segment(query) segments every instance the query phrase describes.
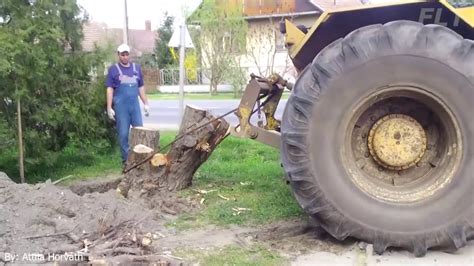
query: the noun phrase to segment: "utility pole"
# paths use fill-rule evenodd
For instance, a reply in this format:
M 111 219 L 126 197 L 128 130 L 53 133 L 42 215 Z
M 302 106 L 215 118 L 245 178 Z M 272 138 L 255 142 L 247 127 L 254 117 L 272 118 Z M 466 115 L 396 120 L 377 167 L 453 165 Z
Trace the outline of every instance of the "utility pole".
M 191 38 L 187 30 L 186 23 L 186 18 L 183 14 L 182 21 L 179 21 L 179 27 L 174 31 L 172 36 L 168 44 L 169 47 L 178 48 L 179 50 L 179 111 L 179 118 L 181 122 L 184 115 L 184 87 L 186 82 L 185 61 L 185 53 L 186 48 L 194 48 Z
M 127 44 L 129 43 L 128 34 L 128 13 L 127 0 L 124 0 L 124 10 L 125 14 L 124 19 L 125 19 L 125 23 L 123 31 L 123 43 Z
M 183 15 L 183 21 L 181 25 L 180 26 L 180 43 L 179 48 L 180 46 L 179 65 L 179 100 L 179 108 L 180 120 L 181 122 L 184 115 L 184 94 L 185 72 L 185 65 L 184 67 L 185 59 L 185 49 L 186 45 L 185 40 L 185 34 L 186 28 L 185 19 Z

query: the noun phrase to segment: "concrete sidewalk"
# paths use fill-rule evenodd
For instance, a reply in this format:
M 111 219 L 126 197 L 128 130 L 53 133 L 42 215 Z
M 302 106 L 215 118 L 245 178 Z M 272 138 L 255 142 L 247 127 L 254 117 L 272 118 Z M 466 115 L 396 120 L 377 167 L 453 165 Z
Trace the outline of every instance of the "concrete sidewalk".
M 348 265 L 353 266 L 399 266 L 403 265 L 418 266 L 474 266 L 474 241 L 469 241 L 468 245 L 454 253 L 449 253 L 438 251 L 430 251 L 423 257 L 417 258 L 412 254 L 406 251 L 401 251 L 395 250 L 387 251 L 381 256 L 374 254 L 372 245 L 367 245 L 366 249 L 360 249 L 357 245 L 341 254 L 337 254 L 326 252 L 315 252 L 300 256 L 290 264 L 296 266 L 326 265 L 337 266 L 344 266 Z

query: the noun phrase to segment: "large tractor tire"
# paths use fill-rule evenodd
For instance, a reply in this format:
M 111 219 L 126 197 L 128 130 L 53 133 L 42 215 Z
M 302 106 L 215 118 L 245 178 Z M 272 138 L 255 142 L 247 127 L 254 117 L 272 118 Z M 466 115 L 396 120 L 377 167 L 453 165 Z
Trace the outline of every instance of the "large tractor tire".
M 372 25 L 355 30 L 347 36 L 332 43 L 318 54 L 311 64 L 302 72 L 288 101 L 282 120 L 282 162 L 296 199 L 305 211 L 319 222 L 326 231 L 339 240 L 351 236 L 373 244 L 375 253 L 381 254 L 389 247 L 400 247 L 411 251 L 417 256 L 423 256 L 429 248 L 438 247 L 452 250 L 463 247 L 474 235 L 474 123 L 472 115 L 474 108 L 474 42 L 463 38 L 448 28 L 435 25 L 425 25 L 408 21 L 395 21 L 384 25 Z

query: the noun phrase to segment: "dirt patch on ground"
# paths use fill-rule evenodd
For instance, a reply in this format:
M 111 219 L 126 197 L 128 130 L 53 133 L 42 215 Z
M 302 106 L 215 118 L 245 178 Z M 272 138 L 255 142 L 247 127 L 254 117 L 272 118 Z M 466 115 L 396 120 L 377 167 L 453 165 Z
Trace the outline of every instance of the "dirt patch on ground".
M 128 254 L 123 262 L 134 257 L 157 253 L 153 247 L 152 243 L 162 236 L 170 234 L 163 224 L 177 214 L 194 211 L 198 208 L 198 203 L 190 198 L 182 198 L 173 193 L 162 193 L 144 201 L 140 200 L 131 201 L 122 197 L 114 190 L 105 191 L 102 186 L 98 184 L 97 189 L 103 193 L 95 192 L 81 196 L 74 193 L 69 189 L 56 186 L 49 182 L 33 185 L 13 183 L 4 173 L 0 173 L 0 264 L 14 259 L 21 263 L 40 263 L 53 261 L 76 260 L 88 260 Z M 85 191 L 92 192 L 83 184 L 81 194 Z M 53 257 L 66 253 L 70 257 Z
M 255 244 L 260 244 L 289 258 L 315 251 L 325 251 L 337 254 L 342 253 L 356 242 L 351 240 L 342 243 L 333 239 L 305 218 L 301 218 L 255 227 L 231 226 L 227 228 L 210 227 L 202 229 L 179 232 L 164 224 L 181 214 L 199 211 L 201 198 L 183 198 L 174 193 L 162 193 L 145 199 L 126 199 L 116 192 L 117 180 L 109 179 L 102 181 L 86 181 L 72 185 L 70 189 L 54 185 L 50 182 L 32 185 L 14 183 L 4 174 L 0 172 L 0 266 L 4 262 L 35 263 L 70 260 L 99 261 L 106 258 L 108 262 L 127 264 L 136 261 L 166 261 L 176 265 L 181 261 L 171 255 L 175 249 L 210 249 L 233 245 L 249 247 Z M 57 255 L 67 255 L 70 257 L 57 257 Z
M 262 245 L 270 250 L 273 250 L 290 260 L 302 255 L 320 251 L 341 254 L 352 248 L 357 242 L 352 239 L 342 242 L 338 241 L 327 234 L 321 228 L 302 217 L 302 218 L 287 220 L 256 227 L 250 227 L 232 226 L 224 229 L 211 226 L 203 229 L 183 231 L 177 234 L 170 234 L 154 242 L 155 248 L 161 252 L 172 252 L 176 249 L 206 250 L 223 247 L 229 245 L 236 245 L 246 248 L 256 244 Z
M 290 258 L 316 251 L 322 251 L 337 254 L 341 254 L 356 244 L 356 240 L 352 239 L 349 239 L 345 241 L 339 241 L 335 239 L 327 233 L 320 227 L 304 217 L 300 219 L 294 219 L 286 221 L 282 221 L 267 226 L 258 231 L 246 234 L 244 234 L 244 237 L 258 243 L 262 244 L 268 248 L 277 251 L 282 255 Z

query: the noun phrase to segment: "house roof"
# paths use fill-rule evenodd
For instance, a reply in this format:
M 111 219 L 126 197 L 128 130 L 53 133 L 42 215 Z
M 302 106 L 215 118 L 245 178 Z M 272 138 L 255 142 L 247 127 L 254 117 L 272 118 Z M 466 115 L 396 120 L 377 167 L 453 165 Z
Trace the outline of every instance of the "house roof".
M 289 17 L 300 16 L 317 15 L 321 13 L 321 9 L 310 0 L 292 0 L 294 1 L 287 1 L 290 2 L 290 6 L 285 6 L 285 3 L 281 2 L 283 8 L 278 8 L 275 10 L 271 10 L 267 6 L 266 10 L 262 10 L 259 14 L 256 14 L 255 9 L 249 10 L 251 12 L 247 12 L 244 7 L 244 15 L 247 20 L 257 19 L 261 19 L 273 17 Z M 259 7 L 265 9 L 265 7 Z
M 107 25 L 104 23 L 90 22 L 86 22 L 88 23 L 83 24 L 83 33 L 84 37 L 82 43 L 82 47 L 84 51 L 92 51 L 94 48 L 95 43 L 96 45 L 101 46 L 106 44 L 106 38 L 103 37 L 107 35 L 106 34 Z
M 316 6 L 322 11 L 324 11 L 336 8 L 346 8 L 359 6 L 363 5 L 360 0 L 310 0 L 312 4 Z
M 84 51 L 93 51 L 94 45 L 103 46 L 110 44 L 117 46 L 123 42 L 123 29 L 119 28 L 108 28 L 105 23 L 91 21 L 83 24 L 83 31 L 84 37 L 82 45 Z M 140 55 L 153 52 L 155 45 L 155 40 L 158 36 L 156 31 L 152 31 L 149 27 L 145 30 L 129 29 L 128 34 L 129 44 L 132 50 L 132 54 L 140 56 Z
M 130 46 L 134 49 L 143 53 L 153 53 L 155 46 L 155 41 L 158 36 L 156 31 L 142 30 L 129 30 L 129 40 Z

